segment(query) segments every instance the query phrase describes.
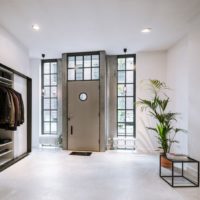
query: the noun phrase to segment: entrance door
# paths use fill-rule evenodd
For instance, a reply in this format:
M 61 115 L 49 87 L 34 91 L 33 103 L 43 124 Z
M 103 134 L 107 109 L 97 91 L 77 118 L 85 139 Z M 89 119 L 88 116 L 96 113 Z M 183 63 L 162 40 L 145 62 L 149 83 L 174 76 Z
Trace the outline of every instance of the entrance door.
M 99 151 L 99 81 L 72 81 L 68 83 L 68 149 L 71 150 L 95 151 Z

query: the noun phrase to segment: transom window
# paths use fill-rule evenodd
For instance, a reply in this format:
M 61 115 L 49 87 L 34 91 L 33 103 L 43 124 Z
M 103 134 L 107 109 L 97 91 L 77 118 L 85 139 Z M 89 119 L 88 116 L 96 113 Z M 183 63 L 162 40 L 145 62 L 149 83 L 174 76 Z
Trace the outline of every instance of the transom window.
M 58 87 L 58 77 L 57 62 L 58 61 L 55 60 L 51 61 L 43 61 L 42 64 L 42 134 L 46 134 L 57 135 L 58 133 L 57 129 L 58 123 L 58 97 L 57 93 Z
M 118 59 L 117 80 L 117 135 L 120 136 L 127 137 L 131 137 L 135 136 L 135 56 L 133 55 L 126 55 L 124 56 L 119 56 Z
M 69 81 L 82 80 L 99 80 L 99 67 L 100 65 L 99 54 L 94 54 L 90 55 L 80 55 L 68 56 L 68 79 Z

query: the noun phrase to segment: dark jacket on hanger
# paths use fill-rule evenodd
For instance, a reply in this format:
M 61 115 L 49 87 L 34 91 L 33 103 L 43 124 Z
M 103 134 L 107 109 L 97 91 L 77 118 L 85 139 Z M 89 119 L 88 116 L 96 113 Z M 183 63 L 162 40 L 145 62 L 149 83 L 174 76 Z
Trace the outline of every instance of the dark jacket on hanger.
M 14 89 L 3 86 L 0 86 L 0 128 L 3 128 L 7 130 L 16 130 L 17 126 L 24 123 L 24 107 L 23 100 L 21 94 L 15 91 Z
M 24 123 L 24 105 L 23 101 L 22 96 L 21 94 L 15 91 L 16 96 L 17 95 L 19 102 L 19 109 L 20 115 L 19 122 L 18 126 L 19 125 Z
M 11 119 L 10 120 L 11 112 L 11 102 L 9 94 L 6 89 L 5 87 L 0 86 L 0 124 L 2 124 L 9 123 Z

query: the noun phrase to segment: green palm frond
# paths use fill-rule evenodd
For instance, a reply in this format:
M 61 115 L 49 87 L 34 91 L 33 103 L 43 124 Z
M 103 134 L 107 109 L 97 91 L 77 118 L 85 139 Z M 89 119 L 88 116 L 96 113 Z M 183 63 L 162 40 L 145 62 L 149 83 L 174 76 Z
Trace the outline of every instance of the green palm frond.
M 174 129 L 175 133 L 181 132 L 188 133 L 188 131 L 184 129 L 176 128 Z
M 145 127 L 149 130 L 153 130 L 151 131 L 157 132 L 157 129 L 155 128 L 149 127 Z
M 167 87 L 165 83 L 158 80 L 152 79 L 149 80 L 149 81 L 152 86 L 156 89 L 160 89 L 158 90 L 163 89 L 167 89 Z
M 164 99 L 162 100 L 158 98 L 157 97 L 157 101 L 158 107 L 159 105 L 164 112 L 165 110 L 166 109 L 169 102 L 169 97 L 166 98 L 168 99 Z

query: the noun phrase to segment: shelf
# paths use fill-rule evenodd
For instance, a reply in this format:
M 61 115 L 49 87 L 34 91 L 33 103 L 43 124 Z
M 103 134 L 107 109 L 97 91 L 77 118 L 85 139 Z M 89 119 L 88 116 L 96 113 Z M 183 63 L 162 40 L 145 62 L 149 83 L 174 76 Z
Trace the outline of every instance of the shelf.
M 5 159 L 0 159 L 0 166 L 3 165 L 8 162 L 12 160 L 12 158 L 3 158 Z
M 0 157 L 10 153 L 13 151 L 11 150 L 8 151 L 1 154 L 0 153 Z
M 13 143 L 11 140 L 10 142 L 2 144 L 0 144 L 0 147 L 2 147 Z

